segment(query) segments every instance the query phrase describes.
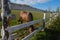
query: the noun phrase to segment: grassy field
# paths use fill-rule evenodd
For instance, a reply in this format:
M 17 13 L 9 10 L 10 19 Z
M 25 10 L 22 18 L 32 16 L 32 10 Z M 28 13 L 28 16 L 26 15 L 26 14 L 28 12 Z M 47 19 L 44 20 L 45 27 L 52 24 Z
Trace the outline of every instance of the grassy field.
M 19 19 L 19 16 L 20 10 L 11 10 L 11 14 L 15 14 L 16 16 L 16 20 L 11 20 L 11 22 L 10 26 L 13 26 L 19 24 L 17 20 Z M 29 11 L 32 12 L 33 16 L 33 18 L 34 20 L 43 19 L 43 14 L 44 12 L 39 11 L 41 12 L 33 11 Z M 16 31 L 17 32 L 19 33 L 20 39 L 24 37 L 28 34 L 30 33 L 26 31 L 28 31 L 28 28 L 24 28 L 24 29 Z M 36 28 L 43 23 L 40 23 L 35 25 L 34 24 L 35 28 Z M 49 13 L 46 13 L 46 18 L 48 18 L 49 17 Z M 0 30 L 1 28 L 2 22 L 0 20 Z M 1 12 L 1 11 L 0 10 L 0 12 Z

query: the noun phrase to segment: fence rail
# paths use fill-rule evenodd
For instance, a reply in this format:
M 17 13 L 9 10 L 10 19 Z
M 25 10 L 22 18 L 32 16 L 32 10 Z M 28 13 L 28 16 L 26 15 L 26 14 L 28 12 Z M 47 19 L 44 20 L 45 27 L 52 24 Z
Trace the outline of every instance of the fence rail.
M 11 33 L 17 30 L 22 29 L 26 27 L 30 27 L 28 26 L 32 25 L 42 22 L 44 20 L 39 19 L 41 20 L 30 21 L 32 22 L 27 22 L 23 24 L 18 25 L 10 27 L 9 27 L 5 30 L 8 30 L 9 33 Z
M 30 34 L 21 40 L 29 40 L 34 34 L 38 32 L 38 31 L 43 29 L 43 26 L 40 26 L 40 27 Z

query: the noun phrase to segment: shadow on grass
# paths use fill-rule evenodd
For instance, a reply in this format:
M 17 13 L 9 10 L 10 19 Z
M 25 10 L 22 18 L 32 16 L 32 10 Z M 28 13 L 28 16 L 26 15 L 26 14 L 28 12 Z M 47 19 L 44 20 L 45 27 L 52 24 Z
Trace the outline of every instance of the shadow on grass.
M 46 34 L 46 40 L 60 40 L 60 31 L 49 29 L 46 28 L 45 30 Z

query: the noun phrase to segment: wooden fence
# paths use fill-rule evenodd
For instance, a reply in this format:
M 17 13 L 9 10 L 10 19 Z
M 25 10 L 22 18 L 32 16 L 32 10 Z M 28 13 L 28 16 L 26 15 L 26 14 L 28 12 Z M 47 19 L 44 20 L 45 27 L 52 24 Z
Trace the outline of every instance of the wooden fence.
M 2 30 L 1 31 L 2 40 L 12 40 L 16 38 L 19 36 L 15 34 L 11 34 L 17 30 L 19 30 L 25 28 L 25 27 L 29 27 L 30 25 L 34 25 L 38 23 L 43 22 L 43 24 L 41 26 L 39 26 L 39 28 L 33 31 L 32 33 L 30 33 L 29 35 L 22 39 L 22 40 L 27 40 L 29 39 L 36 33 L 40 30 L 44 29 L 46 24 L 47 24 L 46 20 L 50 18 L 50 21 L 52 20 L 51 17 L 53 18 L 56 18 L 58 15 L 55 15 L 56 13 L 54 13 L 54 16 L 52 16 L 50 15 L 51 17 L 46 18 L 46 13 L 44 13 L 44 17 L 42 19 L 36 20 L 35 21 L 27 22 L 19 25 L 13 26 L 12 27 L 5 26 L 5 24 L 4 23 L 6 23 L 6 21 L 4 21 L 5 19 L 4 19 L 6 17 L 7 19 L 6 19 L 7 20 L 8 18 L 7 18 L 8 17 L 8 14 L 7 14 L 9 12 L 10 13 L 10 10 L 9 10 L 9 1 L 8 0 L 6 0 L 7 1 L 1 0 L 2 1 L 2 12 L 1 12 L 1 17 L 2 17 Z M 6 3 L 4 4 L 4 2 Z M 4 5 L 6 5 L 5 7 Z M 5 11 L 8 11 L 8 12 Z M 8 5 L 7 5 L 8 4 Z M 8 7 L 7 6 L 8 6 Z M 7 8 L 6 8 L 7 7 Z M 5 9 L 6 9 L 6 10 Z M 52 14 L 53 14 L 53 13 Z M 5 28 L 6 27 L 6 28 Z

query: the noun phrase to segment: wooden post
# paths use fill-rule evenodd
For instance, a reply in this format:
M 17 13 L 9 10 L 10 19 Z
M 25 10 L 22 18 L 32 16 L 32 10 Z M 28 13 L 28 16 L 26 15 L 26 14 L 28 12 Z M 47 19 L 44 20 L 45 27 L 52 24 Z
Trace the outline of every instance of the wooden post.
M 8 20 L 9 18 L 8 15 L 9 17 L 11 10 L 10 12 L 9 5 L 9 0 L 1 0 L 2 7 L 1 10 L 3 12 L 1 12 L 2 24 L 2 28 L 1 32 L 2 40 L 8 40 L 9 36 L 9 32 L 5 29 L 9 26 Z
M 45 27 L 45 25 L 46 13 L 44 13 L 43 22 L 43 27 Z M 41 30 L 44 31 L 44 29 Z
M 44 13 L 43 22 L 43 27 L 45 27 L 45 23 L 46 13 Z

